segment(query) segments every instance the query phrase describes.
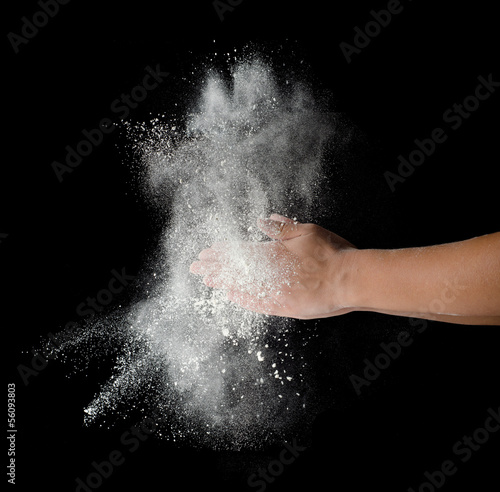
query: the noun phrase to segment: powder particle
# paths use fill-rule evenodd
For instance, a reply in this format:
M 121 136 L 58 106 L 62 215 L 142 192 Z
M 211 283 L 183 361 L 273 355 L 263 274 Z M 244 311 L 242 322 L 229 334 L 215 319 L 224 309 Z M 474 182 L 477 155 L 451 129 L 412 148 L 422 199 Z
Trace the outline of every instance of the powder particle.
M 199 98 L 183 127 L 162 122 L 160 118 L 126 127 L 132 147 L 139 154 L 143 168 L 145 195 L 154 202 L 159 214 L 168 214 L 170 219 L 163 235 L 155 269 L 161 279 L 150 296 L 122 313 L 122 338 L 129 338 L 130 350 L 121 350 L 113 375 L 85 410 L 85 423 L 101 422 L 109 412 L 122 412 L 128 401 L 142 401 L 142 406 L 161 410 L 165 429 L 162 435 L 173 440 L 225 448 L 259 447 L 282 438 L 295 426 L 308 419 L 307 395 L 314 391 L 314 382 L 308 379 L 308 366 L 296 344 L 290 348 L 289 336 L 294 326 L 291 320 L 260 315 L 243 309 L 227 301 L 224 292 L 206 287 L 188 268 L 202 250 L 220 241 L 229 244 L 227 262 L 228 272 L 241 272 L 241 278 L 253 275 L 252 286 L 240 285 L 241 290 L 249 289 L 256 295 L 262 295 L 284 275 L 280 268 L 294 268 L 292 263 L 272 269 L 268 257 L 249 254 L 241 242 L 267 240 L 255 225 L 257 218 L 276 212 L 298 219 L 309 217 L 319 187 L 324 147 L 333 132 L 332 124 L 321 112 L 304 84 L 296 84 L 288 77 L 285 90 L 280 87 L 270 67 L 256 58 L 237 63 L 232 69 L 229 83 L 217 72 L 209 71 Z

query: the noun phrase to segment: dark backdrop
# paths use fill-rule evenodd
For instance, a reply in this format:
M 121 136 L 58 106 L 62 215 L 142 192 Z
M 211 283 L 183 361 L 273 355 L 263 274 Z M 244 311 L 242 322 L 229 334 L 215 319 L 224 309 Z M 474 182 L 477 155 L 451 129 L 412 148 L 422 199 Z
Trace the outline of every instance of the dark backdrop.
M 64 159 L 64 147 L 78 143 L 83 129 L 95 128 L 110 112 L 110 102 L 142 81 L 145 67 L 158 65 L 170 75 L 129 117 L 138 121 L 158 112 L 173 113 L 189 104 L 193 86 L 183 82 L 193 67 L 216 51 L 223 54 L 251 43 L 273 49 L 291 63 L 303 60 L 313 84 L 332 93 L 331 107 L 353 123 L 352 139 L 330 170 L 332 213 L 317 220 L 361 247 L 404 247 L 458 240 L 498 230 L 498 89 L 454 130 L 443 121 L 443 113 L 474 93 L 479 76 L 500 80 L 496 49 L 497 22 L 490 2 L 402 2 L 403 10 L 348 63 L 339 46 L 341 42 L 353 43 L 354 27 L 362 29 L 372 18 L 370 11 L 385 9 L 388 2 L 294 2 L 245 0 L 219 18 L 212 1 L 131 3 L 109 1 L 68 2 L 16 52 L 6 34 L 4 153 L 1 183 L 2 214 L 1 218 L 2 304 L 8 381 L 17 385 L 16 487 L 21 490 L 75 491 L 77 477 L 86 478 L 94 461 L 107 460 L 111 451 L 124 449 L 119 438 L 135 421 L 126 421 L 111 430 L 82 427 L 83 408 L 110 372 L 106 363 L 67 380 L 72 364 L 54 360 L 25 386 L 17 369 L 20 363 L 30 367 L 32 344 L 76 318 L 75 306 L 106 284 L 113 268 L 138 273 L 154 250 L 161 225 L 137 194 L 134 172 L 126 166 L 118 131 L 108 136 L 60 183 L 50 164 Z M 452 451 L 453 444 L 483 425 L 489 408 L 498 409 L 498 328 L 434 323 L 358 397 L 348 377 L 352 371 L 362 374 L 364 358 L 373 360 L 384 341 L 394 340 L 398 332 L 409 328 L 409 320 L 364 312 L 317 323 L 322 351 L 316 358 L 323 385 L 332 393 L 331 407 L 316 417 L 311 442 L 293 463 L 286 466 L 265 490 L 364 490 L 368 487 L 396 490 L 415 489 L 448 458 L 454 458 L 459 470 L 443 484 L 442 490 L 493 490 L 499 435 L 494 435 L 463 464 Z M 98 490 L 260 490 L 248 484 L 246 478 L 279 457 L 282 445 L 258 453 L 179 449 L 152 436 L 101 484 Z M 448 139 L 392 192 L 383 176 L 385 171 L 397 172 L 398 154 L 406 157 L 415 147 L 414 140 L 428 138 L 435 127 L 446 128 Z M 21 34 L 24 15 L 30 20 L 42 7 L 33 0 L 9 3 L 5 33 Z M 127 302 L 127 296 L 142 295 L 138 287 L 115 302 Z

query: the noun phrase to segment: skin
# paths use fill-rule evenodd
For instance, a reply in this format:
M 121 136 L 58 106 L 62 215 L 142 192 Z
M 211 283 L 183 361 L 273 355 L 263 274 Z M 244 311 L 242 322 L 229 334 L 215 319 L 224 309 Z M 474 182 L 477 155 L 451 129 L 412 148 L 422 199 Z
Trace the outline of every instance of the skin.
M 205 284 L 225 292 L 229 300 L 247 309 L 263 314 L 302 319 L 311 319 L 335 316 L 354 311 L 367 311 L 463 324 L 482 325 L 500 325 L 500 232 L 453 243 L 426 247 L 389 250 L 359 249 L 341 237 L 315 224 L 303 224 L 273 213 L 269 219 L 259 219 L 258 226 L 272 241 L 258 243 L 239 243 L 239 250 L 256 268 L 267 258 L 267 267 L 276 273 L 268 283 L 254 285 L 250 267 L 248 275 L 232 265 L 229 243 L 218 243 L 200 253 L 199 260 L 191 264 L 191 272 L 202 276 Z

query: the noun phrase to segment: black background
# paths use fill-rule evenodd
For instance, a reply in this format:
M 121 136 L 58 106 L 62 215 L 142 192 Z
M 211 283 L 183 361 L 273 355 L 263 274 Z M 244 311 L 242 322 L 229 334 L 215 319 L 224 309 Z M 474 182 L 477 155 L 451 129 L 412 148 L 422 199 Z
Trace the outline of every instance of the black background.
M 106 366 L 66 379 L 70 367 L 55 360 L 25 387 L 16 369 L 19 364 L 30 365 L 31 356 L 25 353 L 42 335 L 60 330 L 68 320 L 76 320 L 75 306 L 107 284 L 112 268 L 138 273 L 154 250 L 161 226 L 137 192 L 135 175 L 126 162 L 117 131 L 108 137 L 60 184 L 50 164 L 65 157 L 64 147 L 79 142 L 82 129 L 95 128 L 101 119 L 110 116 L 110 102 L 142 81 L 145 67 L 159 65 L 170 75 L 129 118 L 140 121 L 152 114 L 172 112 L 189 105 L 195 85 L 185 81 L 204 59 L 243 48 L 250 41 L 287 61 L 303 59 L 313 84 L 332 93 L 334 109 L 352 121 L 357 129 L 347 158 L 332 167 L 332 213 L 320 222 L 361 247 L 406 247 L 458 240 L 498 230 L 498 93 L 494 94 L 455 131 L 447 129 L 448 140 L 392 194 L 383 176 L 385 170 L 396 172 L 398 154 L 409 155 L 415 138 L 427 138 L 435 127 L 444 127 L 442 113 L 474 92 L 479 75 L 499 80 L 495 15 L 490 2 L 404 2 L 404 10 L 348 64 L 338 45 L 343 41 L 352 43 L 355 26 L 363 27 L 370 19 L 370 10 L 386 8 L 387 2 L 272 2 L 245 0 L 220 21 L 210 0 L 197 2 L 79 2 L 72 0 L 15 55 L 6 36 L 4 155 L 1 183 L 2 212 L 0 253 L 2 264 L 4 349 L 8 355 L 7 377 L 17 385 L 17 489 L 75 490 L 75 477 L 86 478 L 93 460 L 103 461 L 117 448 L 127 459 L 98 490 L 259 490 L 246 484 L 249 475 L 279 456 L 282 445 L 256 453 L 177 448 L 152 436 L 134 453 L 127 453 L 119 438 L 135 421 L 126 421 L 111 430 L 82 427 L 83 409 L 107 377 Z M 358 398 L 348 379 L 350 371 L 362 372 L 364 357 L 373 358 L 379 351 L 378 345 L 409 326 L 408 320 L 365 312 L 317 323 L 324 352 L 316 359 L 333 394 L 331 408 L 316 418 L 311 444 L 266 490 L 358 490 L 381 487 L 385 490 L 406 490 L 424 481 L 423 472 L 433 471 L 453 455 L 452 444 L 484 424 L 488 408 L 498 408 L 498 328 L 435 323 Z M 498 434 L 494 436 L 444 484 L 443 490 L 493 490 L 498 483 Z M 9 2 L 6 32 L 20 33 L 23 15 L 29 18 L 40 9 L 35 1 Z

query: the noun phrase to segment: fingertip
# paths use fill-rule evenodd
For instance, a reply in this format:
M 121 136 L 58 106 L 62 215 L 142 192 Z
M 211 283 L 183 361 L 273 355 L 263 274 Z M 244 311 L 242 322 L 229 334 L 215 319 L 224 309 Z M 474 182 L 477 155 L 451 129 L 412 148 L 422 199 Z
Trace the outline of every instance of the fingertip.
M 278 221 L 271 219 L 263 219 L 259 218 L 257 222 L 259 229 L 271 238 L 275 239 L 279 238 L 286 224 L 285 222 Z
M 214 288 L 214 280 L 213 276 L 209 275 L 205 275 L 203 278 L 203 281 L 206 286 Z
M 269 218 L 272 220 L 277 221 L 289 223 L 294 223 L 298 222 L 294 219 L 291 219 L 285 216 L 278 214 L 275 213 L 271 214 Z
M 192 274 L 198 274 L 200 270 L 201 266 L 201 262 L 200 261 L 196 261 L 192 263 L 191 264 L 189 269 Z
M 204 260 L 208 260 L 212 259 L 215 255 L 214 251 L 210 248 L 208 248 L 201 251 L 198 256 L 198 259 L 203 261 Z
M 279 315 L 278 312 L 279 304 L 271 298 L 259 298 L 254 295 L 251 295 L 243 292 L 235 291 L 227 291 L 226 295 L 229 300 L 243 308 L 260 314 L 269 315 Z

